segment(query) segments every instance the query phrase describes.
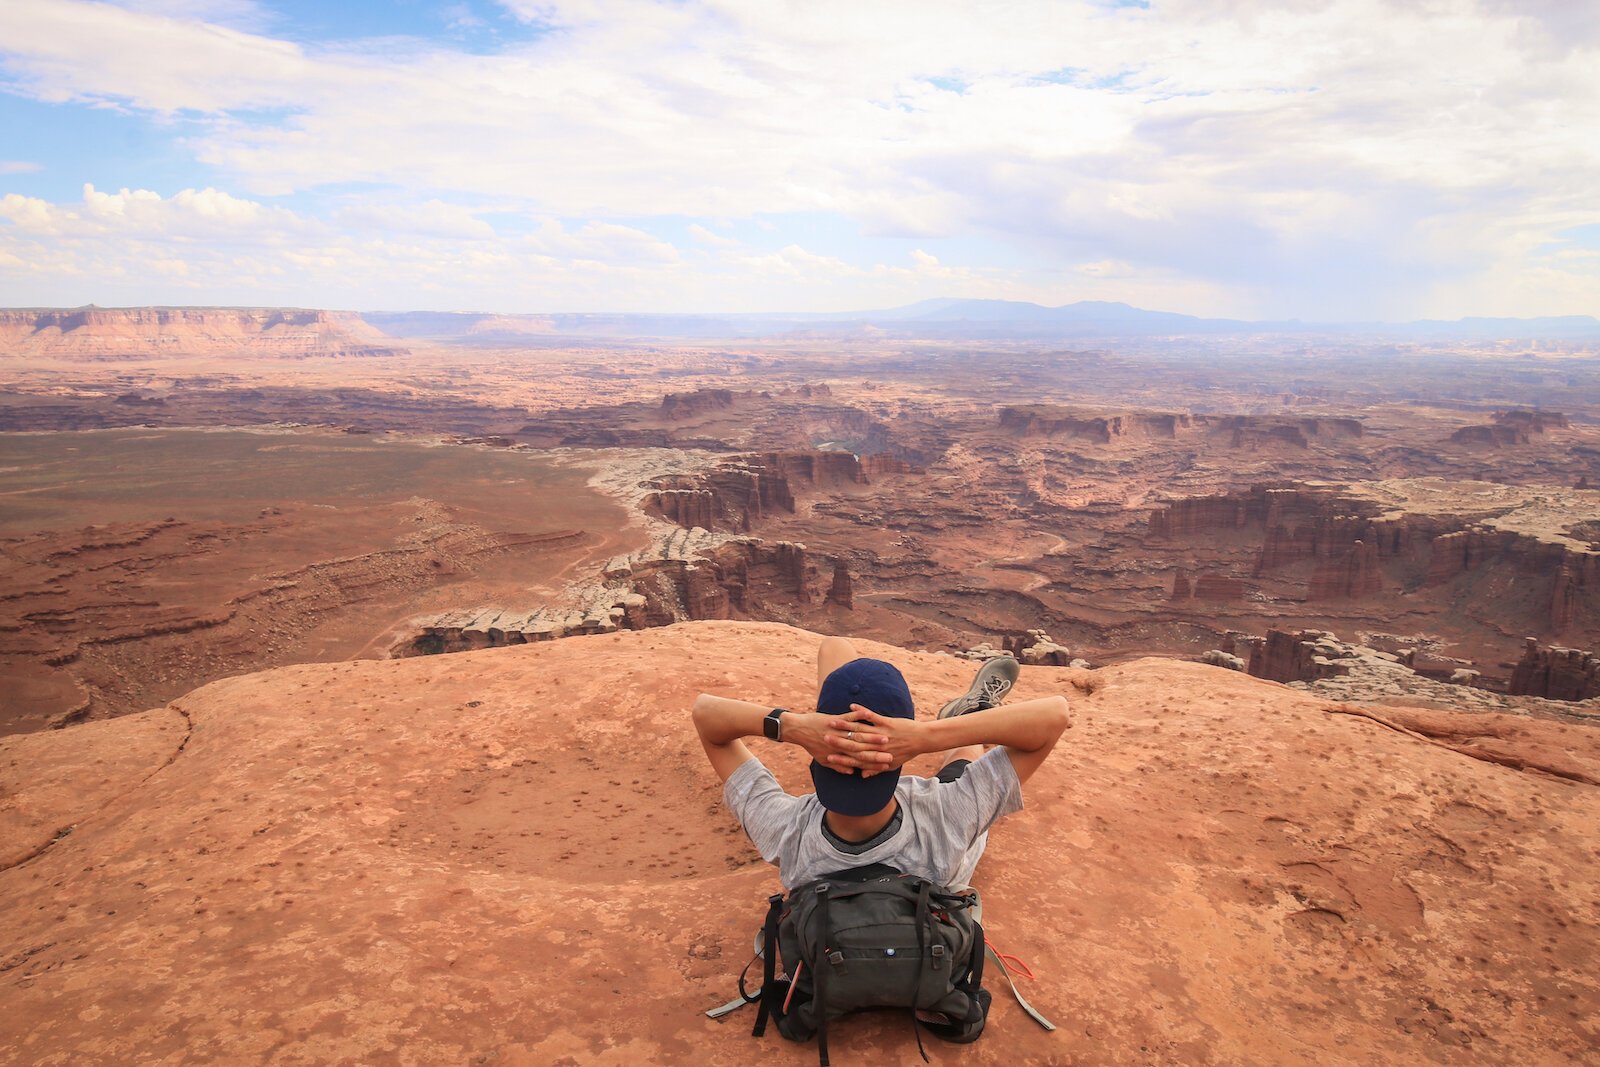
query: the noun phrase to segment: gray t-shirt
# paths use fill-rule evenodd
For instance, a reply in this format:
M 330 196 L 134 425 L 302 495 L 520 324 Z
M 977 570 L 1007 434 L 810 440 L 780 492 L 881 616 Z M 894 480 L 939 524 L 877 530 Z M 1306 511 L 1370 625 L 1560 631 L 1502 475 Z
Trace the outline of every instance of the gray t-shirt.
M 904 816 L 900 828 L 885 840 L 858 854 L 841 851 L 822 831 L 823 808 L 814 793 L 794 797 L 783 790 L 770 770 L 753 757 L 727 778 L 724 788 L 725 801 L 765 860 L 777 864 L 785 890 L 844 869 L 878 863 L 890 864 L 907 874 L 919 875 L 945 886 L 959 887 L 968 885 L 995 819 L 1022 809 L 1021 785 L 1006 749 L 997 746 L 966 768 L 960 779 L 946 783 L 933 778 L 902 775 L 894 792 Z

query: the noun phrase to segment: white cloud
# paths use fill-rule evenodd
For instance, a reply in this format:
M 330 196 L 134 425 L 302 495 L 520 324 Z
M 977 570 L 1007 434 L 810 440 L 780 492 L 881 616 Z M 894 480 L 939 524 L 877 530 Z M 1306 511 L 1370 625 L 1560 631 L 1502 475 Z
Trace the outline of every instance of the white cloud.
M 41 199 L 28 197 L 12 193 L 0 198 L 0 218 L 23 230 L 38 233 L 48 233 L 52 229 L 56 213 L 52 205 Z
M 260 29 L 270 24 L 273 16 L 252 0 L 107 0 L 113 5 L 138 13 L 188 21 L 198 21 L 244 29 Z
M 676 247 L 640 230 L 614 223 L 594 221 L 586 223 L 577 230 L 569 233 L 559 221 L 547 220 L 538 232 L 523 239 L 524 247 L 545 255 L 575 260 L 617 264 L 636 263 L 676 263 L 681 257 Z
M 420 204 L 396 204 L 363 202 L 339 210 L 335 216 L 335 223 L 356 228 L 469 239 L 492 237 L 494 229 L 467 208 L 432 198 Z
M 736 247 L 740 243 L 737 239 L 718 234 L 704 226 L 694 222 L 687 227 L 687 231 L 693 240 L 703 244 L 720 247 Z
M 1125 277 L 1183 279 L 1189 293 L 1224 293 L 1237 309 L 1268 315 L 1410 314 L 1421 301 L 1475 310 L 1484 280 L 1536 269 L 1529 257 L 1558 228 L 1600 221 L 1592 196 L 1600 177 L 1600 21 L 1581 3 L 1497 0 L 1275 2 L 1168 0 L 1144 11 L 1048 0 L 1018 0 L 999 14 L 988 4 L 819 1 L 802 5 L 749 4 L 739 0 L 510 2 L 506 6 L 554 31 L 487 56 L 414 43 L 404 52 L 298 45 L 263 35 L 258 9 L 242 0 L 130 0 L 124 5 L 42 0 L 0 9 L 0 49 L 12 87 L 47 101 L 84 100 L 153 113 L 203 116 L 192 150 L 248 195 L 270 196 L 355 181 L 394 186 L 399 206 L 348 209 L 333 222 L 350 228 L 486 242 L 485 224 L 462 204 L 501 200 L 534 217 L 637 221 L 540 230 L 524 251 L 558 260 L 674 262 L 678 251 L 641 229 L 651 217 L 709 218 L 814 213 L 845 217 L 871 235 L 915 237 L 920 244 L 977 234 L 1058 268 L 1059 302 L 1084 293 L 1083 262 L 1127 265 Z M 869 267 L 807 263 L 793 246 L 749 259 L 773 277 L 858 276 Z M 187 216 L 219 225 L 248 211 L 213 196 L 211 206 L 123 203 L 124 218 Z M 728 239 L 695 223 L 689 236 L 715 253 Z
M 25 161 L 0 160 L 0 176 L 30 173 L 36 173 L 43 169 L 39 163 Z

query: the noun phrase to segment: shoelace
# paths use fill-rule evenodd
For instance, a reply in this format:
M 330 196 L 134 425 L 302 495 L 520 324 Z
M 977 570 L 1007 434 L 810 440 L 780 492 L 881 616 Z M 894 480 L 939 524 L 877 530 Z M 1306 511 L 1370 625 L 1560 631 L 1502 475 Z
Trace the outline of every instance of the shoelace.
M 982 694 L 984 699 L 997 703 L 1000 698 L 1004 696 L 1011 686 L 1009 681 L 1001 677 L 992 677 L 984 680 Z

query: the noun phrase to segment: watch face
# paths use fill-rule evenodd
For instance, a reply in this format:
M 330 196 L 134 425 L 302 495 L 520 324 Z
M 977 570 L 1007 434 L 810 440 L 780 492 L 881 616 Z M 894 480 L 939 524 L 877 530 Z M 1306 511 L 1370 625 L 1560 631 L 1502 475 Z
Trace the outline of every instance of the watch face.
M 779 740 L 781 727 L 779 719 L 784 709 L 774 709 L 763 719 L 763 730 L 766 737 L 774 741 Z

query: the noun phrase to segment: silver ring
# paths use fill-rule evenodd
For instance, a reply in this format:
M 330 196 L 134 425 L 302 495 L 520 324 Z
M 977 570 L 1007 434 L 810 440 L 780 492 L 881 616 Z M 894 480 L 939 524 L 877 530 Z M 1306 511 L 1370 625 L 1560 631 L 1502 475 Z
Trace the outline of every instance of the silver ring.
M 853 740 L 853 730 L 849 730 L 851 731 L 847 731 L 847 739 Z

